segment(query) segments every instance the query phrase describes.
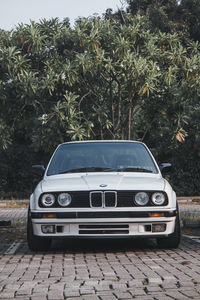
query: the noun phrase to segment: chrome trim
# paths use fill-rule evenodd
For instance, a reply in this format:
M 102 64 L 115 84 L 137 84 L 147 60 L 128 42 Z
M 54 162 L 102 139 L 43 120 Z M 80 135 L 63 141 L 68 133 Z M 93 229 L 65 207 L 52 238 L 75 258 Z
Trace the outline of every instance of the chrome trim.
M 89 195 L 90 207 L 93 208 L 97 208 L 95 209 L 102 208 L 116 208 L 117 206 L 117 192 L 115 191 L 92 191 L 92 193 L 91 191 Z M 99 206 L 94 206 L 92 202 L 92 195 L 95 194 L 100 194 L 101 196 L 101 204 L 103 205 Z M 109 194 L 110 193 L 114 194 L 115 200 L 115 201 L 114 205 L 106 205 L 106 194 Z
M 103 196 L 103 192 L 101 191 L 92 191 L 92 193 L 91 191 L 89 195 L 90 207 L 93 208 L 98 208 L 96 209 L 100 208 L 103 208 L 104 206 L 103 205 L 103 201 L 104 197 Z M 101 201 L 102 205 L 100 206 L 93 206 L 92 203 L 92 194 L 101 194 Z
M 117 192 L 115 191 L 105 191 L 103 197 L 104 195 L 103 207 L 106 208 L 116 208 L 117 206 Z M 114 206 L 110 206 L 106 205 L 105 196 L 105 195 L 109 193 L 113 193 L 115 196 L 115 205 Z

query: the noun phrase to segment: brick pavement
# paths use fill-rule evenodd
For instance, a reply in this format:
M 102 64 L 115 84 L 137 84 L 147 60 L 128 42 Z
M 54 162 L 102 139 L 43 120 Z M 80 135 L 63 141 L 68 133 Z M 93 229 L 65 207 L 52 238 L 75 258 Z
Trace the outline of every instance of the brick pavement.
M 103 242 L 99 240 L 54 241 L 51 251 L 43 253 L 34 253 L 29 250 L 25 240 L 19 241 L 19 246 L 14 254 L 6 254 L 6 250 L 11 245 L 5 244 L 0 236 L 0 299 L 37 300 L 60 300 L 62 299 L 73 300 L 83 299 L 88 300 L 136 299 L 140 300 L 191 299 L 200 299 L 200 244 L 196 243 L 190 239 L 183 237 L 180 247 L 175 250 L 159 250 L 154 242 L 150 240 L 146 241 L 140 240 L 130 241 L 124 240 L 114 241 L 108 240 Z M 13 214 L 13 220 L 25 219 L 26 215 L 26 209 L 13 210 L 9 212 L 5 208 L 4 215 L 11 218 Z M 2 209 L 0 209 L 0 220 L 3 216 Z
M 0 206 L 0 221 L 5 220 L 5 221 L 10 220 L 15 221 L 19 220 L 23 220 L 26 219 L 27 215 L 27 208 L 1 208 Z

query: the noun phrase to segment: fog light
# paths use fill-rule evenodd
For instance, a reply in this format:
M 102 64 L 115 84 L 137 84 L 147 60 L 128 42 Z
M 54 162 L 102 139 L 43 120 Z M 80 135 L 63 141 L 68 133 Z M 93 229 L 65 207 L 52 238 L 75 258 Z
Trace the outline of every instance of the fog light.
M 43 233 L 47 234 L 54 233 L 55 233 L 55 225 L 42 225 L 41 228 Z
M 164 232 L 166 229 L 166 224 L 153 224 L 152 227 L 152 232 Z

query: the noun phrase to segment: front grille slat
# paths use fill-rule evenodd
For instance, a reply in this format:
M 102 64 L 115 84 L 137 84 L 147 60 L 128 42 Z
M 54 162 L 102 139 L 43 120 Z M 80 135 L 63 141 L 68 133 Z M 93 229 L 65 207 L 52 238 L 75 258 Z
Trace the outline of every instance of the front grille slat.
M 90 207 L 93 208 L 101 208 L 103 207 L 112 208 L 117 206 L 117 192 L 115 191 L 94 191 L 90 192 Z
M 90 207 L 100 208 L 103 207 L 103 192 L 100 191 L 100 192 L 93 191 L 95 192 L 90 192 Z
M 120 235 L 121 234 L 129 234 L 129 224 L 97 224 L 93 223 L 95 224 L 89 224 L 79 225 L 79 234 L 94 235 L 98 234 L 96 235 L 116 234 Z
M 123 192 L 124 191 L 119 191 L 118 194 L 118 202 L 117 206 L 120 207 L 130 207 L 134 206 L 134 197 L 135 193 L 130 191 L 129 193 L 129 191 Z
M 120 229 L 129 228 L 129 225 L 123 225 L 125 224 L 119 225 L 112 225 L 108 224 L 110 225 L 79 225 L 79 228 L 82 229 L 108 229 L 106 228 L 111 229 Z
M 104 206 L 109 208 L 110 207 L 116 207 L 117 205 L 117 192 L 107 191 L 105 191 L 104 194 Z
M 121 234 L 129 234 L 129 230 L 79 230 L 79 234 L 92 234 L 90 235 L 99 234 L 103 235 L 108 234 L 116 234 L 120 235 Z

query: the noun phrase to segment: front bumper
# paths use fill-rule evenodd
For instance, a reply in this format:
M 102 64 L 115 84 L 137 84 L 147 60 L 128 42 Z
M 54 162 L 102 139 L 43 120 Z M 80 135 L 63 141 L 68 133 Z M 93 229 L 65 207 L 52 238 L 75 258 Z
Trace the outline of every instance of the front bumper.
M 81 212 L 39 212 L 33 211 L 29 213 L 32 220 L 34 234 L 38 236 L 45 237 L 59 238 L 68 237 L 146 237 L 167 236 L 174 232 L 176 215 L 178 214 L 178 210 L 165 210 L 161 211 L 117 211 L 113 212 L 109 211 Z M 47 233 L 46 228 L 51 225 L 52 231 Z

